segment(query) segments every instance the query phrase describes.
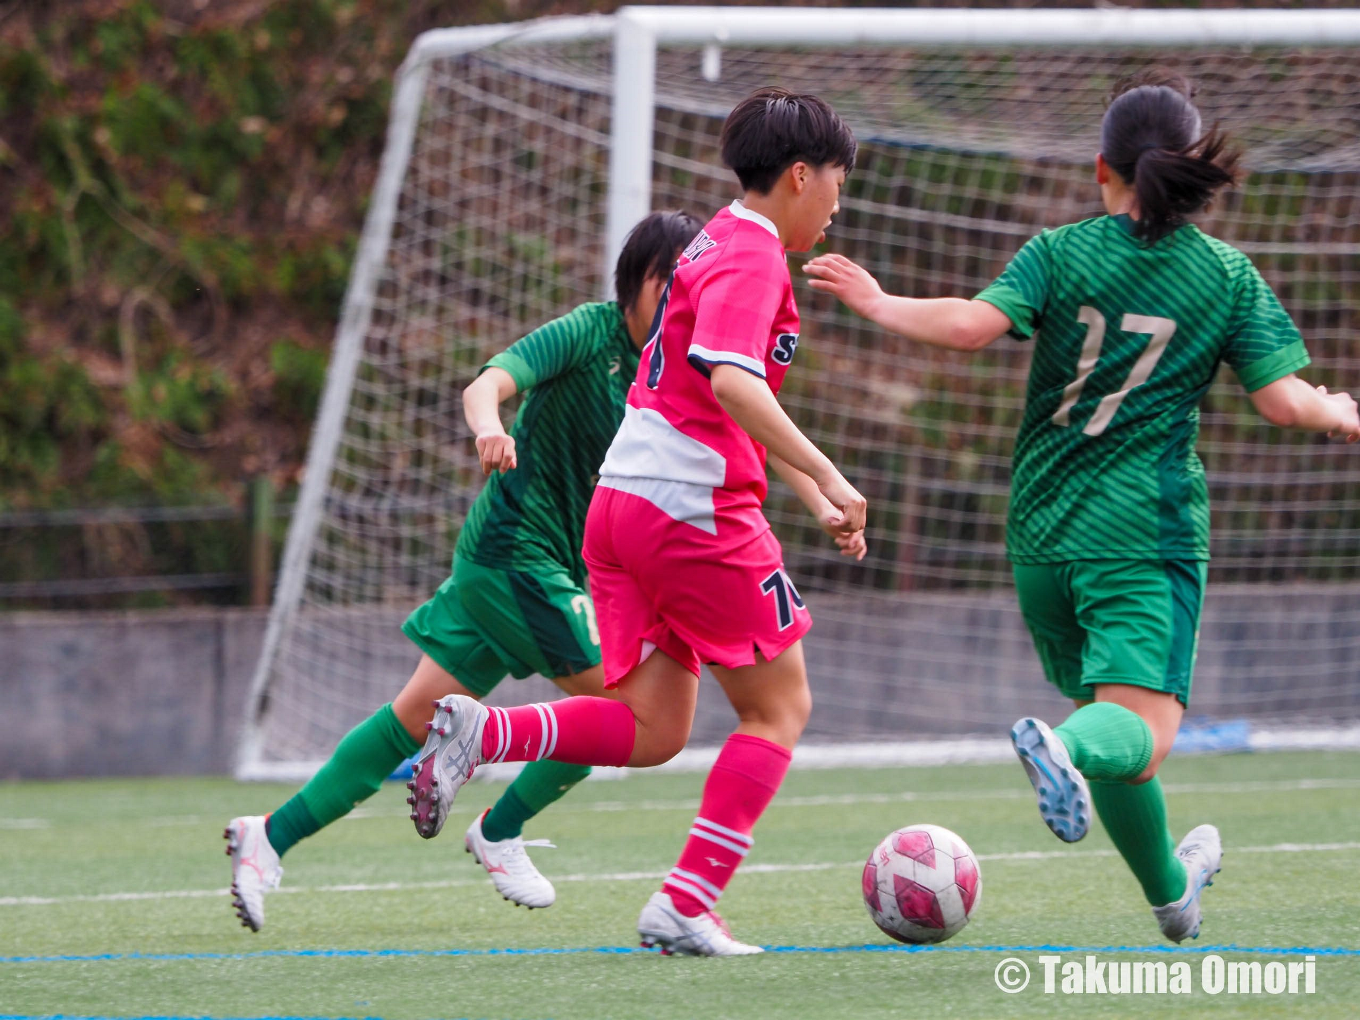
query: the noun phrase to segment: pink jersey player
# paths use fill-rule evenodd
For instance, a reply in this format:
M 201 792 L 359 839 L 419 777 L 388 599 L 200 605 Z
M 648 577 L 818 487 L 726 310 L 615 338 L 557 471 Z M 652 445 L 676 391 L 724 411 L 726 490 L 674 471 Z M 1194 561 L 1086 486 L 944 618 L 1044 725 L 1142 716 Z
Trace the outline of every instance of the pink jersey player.
M 643 944 L 671 952 L 710 956 L 757 954 L 760 948 L 736 941 L 713 908 L 751 846 L 754 826 L 781 783 L 812 706 L 800 640 L 810 626 L 809 613 L 783 567 L 781 549 L 762 513 L 767 462 L 795 492 L 847 556 L 864 557 L 865 501 L 822 452 L 799 431 L 775 399 L 798 344 L 799 323 L 784 250 L 806 251 L 823 238 L 857 149 L 852 133 L 820 98 L 773 88 L 756 91 L 737 105 L 722 128 L 721 152 L 744 188 L 743 198 L 717 214 L 683 251 L 659 307 L 627 404 L 624 422 L 607 454 L 586 522 L 584 551 L 600 633 L 607 697 L 572 697 L 557 702 L 488 711 L 469 698 L 445 697 L 432 723 L 438 748 L 423 761 L 434 770 L 424 787 L 441 808 L 481 762 L 547 759 L 584 764 L 651 766 L 671 759 L 689 739 L 701 663 L 709 663 L 740 721 L 718 755 L 680 859 L 637 921 Z
M 723 411 L 710 383 L 713 368 L 732 365 L 762 380 L 777 394 L 797 347 L 799 320 L 783 248 L 773 222 L 735 201 L 707 224 L 685 250 L 674 272 L 630 393 L 624 421 L 606 456 L 586 532 L 585 553 L 601 628 L 606 683 L 612 686 L 639 662 L 643 648 L 659 648 L 697 673 L 700 660 L 731 668 L 754 664 L 756 650 L 769 661 L 807 632 L 811 617 L 783 568 L 780 547 L 760 509 L 767 489 L 765 448 Z

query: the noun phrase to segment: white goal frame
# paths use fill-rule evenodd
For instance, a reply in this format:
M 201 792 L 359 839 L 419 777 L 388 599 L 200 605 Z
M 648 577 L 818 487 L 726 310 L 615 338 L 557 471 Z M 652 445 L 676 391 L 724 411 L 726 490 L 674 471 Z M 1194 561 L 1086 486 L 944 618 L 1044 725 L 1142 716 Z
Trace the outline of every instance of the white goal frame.
M 299 606 L 350 397 L 373 312 L 377 287 L 392 234 L 403 180 L 408 169 L 431 62 L 491 46 L 512 47 L 557 42 L 613 39 L 611 142 L 603 281 L 611 291 L 612 269 L 629 227 L 650 211 L 657 47 L 667 43 L 705 46 L 704 68 L 716 71 L 723 46 L 963 46 L 979 49 L 1043 45 L 1047 47 L 1360 46 L 1360 10 L 1328 9 L 1173 10 L 1159 9 L 884 9 L 668 7 L 629 6 L 613 14 L 547 18 L 523 23 L 433 30 L 419 36 L 398 71 L 385 150 L 345 296 L 321 406 L 312 435 L 303 482 L 288 534 L 261 655 L 250 688 L 235 774 L 242 779 L 297 779 L 321 764 L 272 766 L 262 762 L 260 725 L 269 673 L 288 620 Z M 1317 746 L 1315 739 L 1302 737 L 1270 746 Z M 1351 730 L 1341 744 L 1360 746 L 1360 733 Z M 1335 734 L 1325 746 L 1338 746 Z

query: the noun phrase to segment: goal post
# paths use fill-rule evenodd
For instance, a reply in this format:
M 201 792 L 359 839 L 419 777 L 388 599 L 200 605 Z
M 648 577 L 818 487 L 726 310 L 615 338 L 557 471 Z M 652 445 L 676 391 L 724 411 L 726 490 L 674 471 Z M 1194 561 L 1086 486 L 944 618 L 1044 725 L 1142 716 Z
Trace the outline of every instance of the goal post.
M 1123 8 L 1061 9 L 858 8 L 854 9 L 625 6 L 614 17 L 613 126 L 606 272 L 613 266 L 630 226 L 650 211 L 651 151 L 656 47 L 660 44 L 710 46 L 739 45 L 831 48 L 853 46 L 932 46 L 963 48 L 1158 46 L 1299 47 L 1360 45 L 1360 12 L 1329 9 L 1172 10 Z
M 628 229 L 652 208 L 684 206 L 704 218 L 736 193 L 716 154 L 717 128 L 734 101 L 754 86 L 777 82 L 826 94 L 858 134 L 862 154 L 827 246 L 862 261 L 897 291 L 926 295 L 975 293 L 1034 232 L 1096 211 L 1089 170 L 1104 92 L 1116 77 L 1149 63 L 1171 63 L 1201 80 L 1200 105 L 1245 142 L 1250 179 L 1205 225 L 1254 257 L 1304 331 L 1322 380 L 1348 384 L 1360 292 L 1360 10 L 1021 10 L 623 7 L 618 13 L 433 31 L 419 37 L 397 75 L 386 147 L 353 269 L 261 655 L 250 693 L 237 775 L 290 779 L 314 770 L 345 731 L 398 689 L 418 657 L 398 625 L 445 577 L 461 520 L 481 483 L 457 397 L 487 356 L 579 302 L 611 295 L 613 265 Z M 1001 546 L 1009 460 L 1027 366 L 1027 345 L 1003 345 L 975 360 L 915 350 L 859 322 L 802 283 L 793 264 L 807 339 L 784 396 L 794 418 L 842 463 L 871 501 L 873 556 L 859 568 L 839 563 L 786 491 L 773 488 L 768 511 L 818 622 L 807 642 L 816 705 L 808 739 L 881 749 L 901 740 L 983 735 L 1027 709 L 1057 708 L 1019 621 Z M 1295 733 L 1360 721 L 1360 613 L 1345 608 L 1360 591 L 1360 470 L 1345 451 L 1265 430 L 1223 380 L 1206 402 L 1202 445 L 1215 507 L 1215 557 L 1193 710 Z M 731 728 L 730 710 L 705 694 L 694 739 L 711 743 Z M 499 701 L 555 695 L 538 681 L 502 685 Z

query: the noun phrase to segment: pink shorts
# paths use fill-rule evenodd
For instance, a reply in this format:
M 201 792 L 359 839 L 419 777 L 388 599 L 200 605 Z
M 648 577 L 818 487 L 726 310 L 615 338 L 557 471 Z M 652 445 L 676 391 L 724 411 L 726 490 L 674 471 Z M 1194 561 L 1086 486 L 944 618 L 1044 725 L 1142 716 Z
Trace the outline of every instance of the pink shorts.
M 733 668 L 755 664 L 757 650 L 768 662 L 808 633 L 812 619 L 782 565 L 782 549 L 757 508 L 746 512 L 760 519 L 725 528 L 720 516 L 716 535 L 675 520 L 642 497 L 612 489 L 596 487 L 585 528 L 584 551 L 600 634 L 606 687 L 612 687 L 642 660 L 644 644 L 648 642 L 698 675 L 701 662 Z

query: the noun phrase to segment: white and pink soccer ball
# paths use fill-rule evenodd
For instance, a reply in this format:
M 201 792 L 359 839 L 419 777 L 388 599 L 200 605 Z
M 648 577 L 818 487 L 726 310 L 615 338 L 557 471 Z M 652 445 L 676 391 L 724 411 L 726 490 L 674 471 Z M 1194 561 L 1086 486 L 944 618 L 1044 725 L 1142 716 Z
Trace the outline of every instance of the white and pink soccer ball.
M 886 934 L 900 942 L 915 944 L 941 943 L 963 929 L 980 900 L 981 878 L 977 858 L 960 836 L 940 826 L 920 823 L 891 832 L 875 849 L 864 866 L 862 885 L 865 904 L 874 923 Z

